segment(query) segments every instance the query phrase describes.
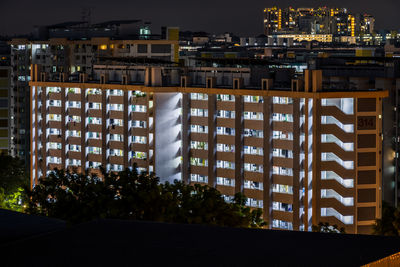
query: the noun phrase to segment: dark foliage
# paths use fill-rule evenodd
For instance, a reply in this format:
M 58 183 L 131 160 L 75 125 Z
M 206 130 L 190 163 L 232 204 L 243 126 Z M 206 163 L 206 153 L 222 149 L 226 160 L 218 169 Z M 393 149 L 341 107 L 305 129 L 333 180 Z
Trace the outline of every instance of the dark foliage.
M 12 157 L 7 155 L 1 154 L 0 157 L 0 188 L 2 188 L 6 194 L 10 194 L 16 192 L 19 188 L 29 185 L 29 180 L 25 173 L 25 169 L 21 161 L 17 158 Z
M 374 232 L 374 234 L 378 235 L 393 236 L 399 236 L 400 232 L 400 213 L 399 209 L 397 209 L 384 202 L 383 201 L 382 208 L 382 218 L 375 221 L 375 224 L 373 228 Z
M 312 225 L 312 232 L 330 233 L 345 233 L 345 229 L 343 227 L 339 228 L 338 227 L 335 223 L 335 225 L 330 225 L 329 223 L 325 222 L 326 223 L 321 222 L 317 225 Z
M 101 218 L 107 218 L 166 222 L 214 225 L 236 227 L 261 227 L 265 224 L 262 218 L 262 212 L 259 208 L 253 210 L 245 206 L 246 198 L 241 194 L 236 194 L 233 203 L 226 203 L 217 189 L 206 186 L 196 185 L 192 186 L 179 182 L 161 184 L 159 178 L 153 174 L 139 173 L 128 169 L 118 173 L 107 173 L 103 171 L 103 179 L 93 175 L 79 174 L 57 170 L 40 180 L 38 185 L 29 193 L 30 199 L 28 213 L 47 216 L 62 219 L 72 223 L 79 223 Z

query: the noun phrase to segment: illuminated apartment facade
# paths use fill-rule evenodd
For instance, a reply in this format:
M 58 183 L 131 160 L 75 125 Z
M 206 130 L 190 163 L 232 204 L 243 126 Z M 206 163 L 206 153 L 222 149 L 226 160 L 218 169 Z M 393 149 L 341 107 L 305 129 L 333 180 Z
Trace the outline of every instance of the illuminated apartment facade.
M 157 60 L 171 62 L 177 62 L 179 57 L 178 52 L 178 44 L 177 37 L 173 36 L 178 34 L 178 31 L 168 27 L 167 40 L 132 39 L 114 39 L 107 37 L 95 37 L 88 39 L 80 39 L 54 38 L 43 40 L 14 39 L 8 43 L 11 45 L 11 64 L 12 68 L 11 77 L 11 97 L 9 105 L 12 113 L 14 126 L 18 131 L 11 131 L 10 151 L 11 155 L 20 157 L 24 161 L 29 162 L 30 155 L 29 145 L 30 141 L 29 124 L 29 112 L 30 108 L 29 95 L 30 68 L 31 64 L 39 64 L 41 67 L 41 72 L 45 73 L 48 79 L 60 79 L 60 73 L 69 73 L 68 80 L 78 80 L 80 74 L 85 74 L 85 80 L 91 80 L 93 69 L 93 64 L 109 64 L 116 58 L 129 58 L 132 60 L 139 60 L 142 64 L 148 60 Z
M 100 165 L 111 171 L 119 171 L 136 164 L 140 171 L 155 172 L 163 181 L 182 180 L 188 183 L 198 183 L 216 187 L 229 202 L 236 192 L 243 192 L 248 198 L 248 206 L 262 208 L 271 229 L 308 230 L 320 222 L 328 222 L 345 228 L 348 233 L 370 233 L 374 220 L 381 215 L 381 100 L 388 95 L 386 91 L 365 91 L 325 92 L 323 88 L 321 71 L 306 71 L 303 79 L 293 79 L 284 89 L 269 78 L 261 78 L 255 83 L 251 68 L 192 68 L 184 70 L 174 67 L 124 66 L 95 66 L 95 82 L 48 81 L 36 72 L 37 67 L 33 68 L 31 87 L 32 111 L 31 176 L 33 185 L 37 184 L 37 179 L 53 169 L 74 168 L 97 172 Z

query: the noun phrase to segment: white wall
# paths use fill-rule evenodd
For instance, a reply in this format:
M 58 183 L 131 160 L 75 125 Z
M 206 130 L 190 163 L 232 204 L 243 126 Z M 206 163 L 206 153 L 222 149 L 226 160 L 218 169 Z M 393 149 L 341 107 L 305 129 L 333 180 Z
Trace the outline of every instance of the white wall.
M 182 94 L 178 93 L 158 93 L 154 95 L 155 111 L 155 171 L 156 175 L 161 178 L 161 182 L 165 182 L 167 181 L 172 182 L 176 179 L 181 181 L 182 177 L 180 162 L 181 164 L 181 131 L 182 127 L 181 118 L 181 102 Z

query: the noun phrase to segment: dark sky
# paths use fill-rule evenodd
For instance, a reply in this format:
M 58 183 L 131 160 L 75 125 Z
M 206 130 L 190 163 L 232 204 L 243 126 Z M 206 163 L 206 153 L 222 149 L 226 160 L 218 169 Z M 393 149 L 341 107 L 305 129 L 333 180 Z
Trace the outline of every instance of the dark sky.
M 28 33 L 32 31 L 33 25 L 40 25 L 53 24 L 66 21 L 80 20 L 82 7 L 92 7 L 92 22 L 119 19 L 142 19 L 152 21 L 154 27 L 157 31 L 161 25 L 172 26 L 178 26 L 183 30 L 201 30 L 218 33 L 228 31 L 247 36 L 262 33 L 262 12 L 264 7 L 278 5 L 284 7 L 290 5 L 298 7 L 329 6 L 346 7 L 355 13 L 370 13 L 376 17 L 377 28 L 400 29 L 400 0 L 333 0 L 327 1 L 305 0 L 290 1 L 286 0 L 275 1 L 263 0 L 183 0 L 93 0 L 35 0 L 0 0 L 0 34 Z

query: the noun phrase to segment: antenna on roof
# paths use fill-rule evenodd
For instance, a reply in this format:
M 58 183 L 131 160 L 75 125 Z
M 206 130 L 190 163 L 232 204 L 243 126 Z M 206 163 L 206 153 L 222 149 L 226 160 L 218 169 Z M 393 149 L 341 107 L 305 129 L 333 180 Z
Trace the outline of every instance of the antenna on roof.
M 91 13 L 93 8 L 91 7 L 82 7 L 81 10 L 82 21 L 85 22 L 86 22 L 87 26 L 90 26 L 91 24 Z

